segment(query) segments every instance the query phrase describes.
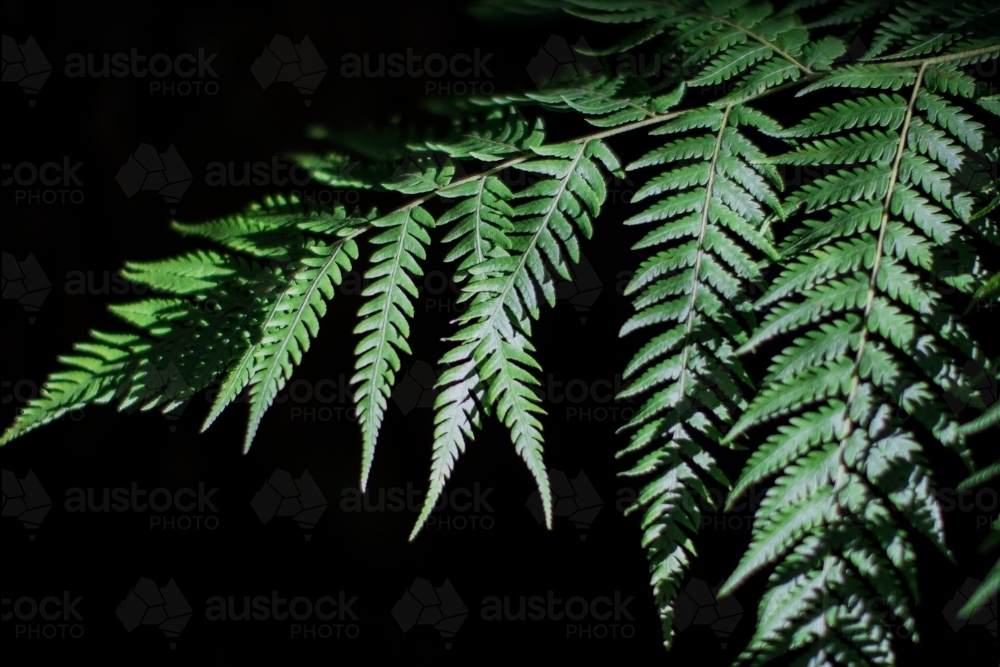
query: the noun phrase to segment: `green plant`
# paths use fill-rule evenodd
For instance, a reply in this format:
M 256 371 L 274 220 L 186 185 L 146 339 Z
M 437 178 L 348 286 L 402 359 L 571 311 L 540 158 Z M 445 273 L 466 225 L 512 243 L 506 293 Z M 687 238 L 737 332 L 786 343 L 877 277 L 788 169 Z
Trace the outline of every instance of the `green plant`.
M 913 630 L 912 600 L 918 595 L 911 533 L 921 533 L 947 553 L 942 518 L 922 449 L 942 444 L 975 468 L 966 435 L 998 424 L 997 404 L 963 427 L 940 398 L 945 392 L 970 403 L 979 390 L 961 371 L 967 361 L 996 369 L 964 310 L 975 299 L 997 299 L 990 245 L 997 245 L 995 177 L 971 179 L 980 160 L 997 163 L 997 142 L 981 121 L 1000 114 L 1000 100 L 975 69 L 1000 55 L 993 3 L 794 2 L 779 10 L 758 2 L 534 1 L 504 8 L 526 12 L 560 9 L 601 24 L 640 24 L 637 32 L 595 56 L 614 57 L 650 48 L 672 66 L 560 80 L 538 92 L 470 100 L 458 107 L 452 133 L 408 142 L 411 159 L 406 170 L 376 162 L 349 178 L 340 167 L 353 158 L 343 154 L 303 156 L 299 161 L 326 185 L 408 195 L 403 206 L 365 213 L 275 197 L 236 216 L 200 225 L 174 224 L 178 231 L 222 246 L 159 262 L 128 263 L 122 276 L 161 295 L 112 308 L 136 333 L 93 332 L 3 435 L 1 444 L 91 402 L 168 411 L 222 379 L 203 430 L 244 391 L 249 395 L 248 449 L 264 414 L 311 344 L 337 286 L 359 257 L 358 238 L 371 243 L 352 384 L 362 436 L 361 489 L 366 486 L 384 413 L 409 337 L 416 286 L 429 243 L 446 242 L 466 309 L 456 320 L 438 383 L 430 488 L 413 534 L 415 538 L 483 417 L 498 416 L 537 484 L 549 524 L 553 507 L 542 455 L 544 418 L 531 328 L 595 229 L 607 197 L 606 177 L 654 171 L 635 196 L 636 212 L 624 224 L 650 228 L 634 246 L 643 256 L 626 290 L 636 308 L 620 335 L 643 339 L 622 375 L 631 382 L 621 395 L 643 397 L 618 456 L 634 461 L 623 473 L 646 482 L 637 500 L 666 647 L 673 643 L 673 606 L 690 563 L 710 477 L 731 489 L 730 505 L 753 484 L 771 482 L 747 551 L 723 589 L 730 592 L 763 568 L 773 568 L 753 639 L 741 657 L 758 665 L 793 650 L 811 664 L 893 664 L 893 650 L 878 619 L 865 611 L 865 598 L 879 594 Z M 570 141 L 550 142 L 537 109 L 579 116 L 599 130 Z M 730 484 L 717 461 L 721 448 L 752 449 L 740 478 Z M 623 167 L 611 148 L 618 136 L 645 133 L 644 154 Z M 765 377 L 753 377 L 740 359 L 761 348 L 776 350 Z M 794 100 L 796 121 L 781 123 L 761 107 Z M 538 179 L 515 192 L 500 177 L 511 169 Z M 788 188 L 788 167 L 813 168 L 820 175 Z M 473 176 L 456 176 L 455 161 L 482 166 Z M 966 299 L 945 298 L 940 282 Z M 860 39 L 864 52 L 846 53 Z

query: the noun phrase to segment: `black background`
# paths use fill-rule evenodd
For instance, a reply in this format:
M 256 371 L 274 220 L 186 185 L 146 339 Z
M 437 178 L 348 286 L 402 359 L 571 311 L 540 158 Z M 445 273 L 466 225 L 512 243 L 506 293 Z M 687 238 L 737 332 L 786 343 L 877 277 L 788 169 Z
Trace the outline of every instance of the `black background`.
M 628 249 L 636 230 L 618 231 L 630 209 L 611 202 L 584 251 L 604 286 L 585 322 L 565 299 L 545 312 L 534 337 L 545 372 L 559 382 L 579 381 L 598 391 L 582 402 L 547 402 L 545 463 L 574 477 L 583 470 L 604 502 L 591 527 L 583 532 L 563 516 L 548 533 L 525 507 L 534 485 L 501 426 L 490 422 L 460 460 L 448 488 L 493 488 L 477 528 L 426 529 L 413 544 L 407 541 L 415 512 L 344 512 L 340 504 L 357 486 L 361 448 L 357 426 L 345 418 L 349 404 L 287 401 L 268 410 L 249 454 L 241 453 L 247 406 L 234 404 L 205 435 L 198 432 L 210 403 L 201 395 L 173 422 L 157 412 L 124 414 L 99 406 L 33 432 L 0 451 L 1 466 L 21 477 L 34 470 L 54 504 L 32 541 L 16 519 L 3 518 L 3 598 L 82 595 L 83 639 L 16 639 L 16 621 L 2 623 L 5 656 L 64 652 L 151 661 L 207 656 L 220 658 L 401 655 L 430 660 L 542 655 L 552 660 L 593 655 L 729 665 L 749 638 L 764 575 L 736 594 L 745 614 L 728 640 L 699 623 L 680 633 L 673 654 L 663 652 L 638 519 L 620 512 L 629 496 L 613 454 L 623 446 L 621 403 L 601 402 L 637 343 L 617 341 L 617 329 L 631 310 L 618 288 L 638 260 Z M 16 185 L 3 188 L 3 250 L 22 260 L 32 252 L 54 286 L 33 322 L 18 303 L 4 300 L 2 336 L 4 395 L 0 421 L 10 424 L 23 397 L 90 328 L 119 329 L 105 306 L 130 298 L 98 289 L 128 259 L 153 259 L 197 247 L 168 230 L 170 217 L 193 222 L 224 216 L 282 188 L 249 186 L 210 187 L 204 180 L 206 164 L 279 160 L 294 152 L 326 148 L 306 134 L 317 123 L 336 129 L 428 122 L 421 105 L 441 98 L 426 91 L 427 79 L 343 78 L 338 69 L 345 53 L 490 53 L 488 83 L 498 91 L 532 89 L 525 67 L 552 33 L 569 38 L 600 34 L 594 26 L 568 19 L 513 28 L 484 25 L 449 3 L 300 3 L 278 5 L 92 6 L 5 2 L 3 32 L 21 43 L 32 34 L 54 68 L 32 107 L 16 84 L 3 85 L 4 164 L 81 161 L 82 204 L 17 203 Z M 952 631 L 941 611 L 967 577 L 983 578 L 990 561 L 977 553 L 988 512 L 953 510 L 946 514 L 956 565 L 919 540 L 921 601 L 916 610 L 922 643 L 896 642 L 901 664 L 989 664 L 996 640 L 981 626 Z M 209 596 L 268 596 L 275 589 L 283 596 L 356 595 L 357 639 L 291 639 L 288 622 L 208 622 L 203 613 Z M 216 52 L 217 95 L 150 95 L 150 78 L 68 78 L 63 71 L 68 54 L 147 53 Z M 67 489 L 130 487 L 145 489 L 215 488 L 216 530 L 151 529 L 149 513 L 71 513 L 64 508 Z M 605 622 L 631 637 L 574 639 L 563 620 L 485 622 L 478 612 L 487 596 L 545 596 L 549 590 L 560 598 L 631 597 L 630 618 Z M 405 415 L 390 401 L 370 481 L 371 489 L 426 488 L 433 411 L 419 407 Z M 175 648 L 152 626 L 126 634 L 114 611 L 139 577 L 176 582 L 195 612 Z M 125 197 L 114 176 L 140 142 L 176 147 L 195 178 L 173 215 L 155 192 Z M 330 69 L 309 104 L 289 83 L 261 89 L 249 67 L 276 34 L 312 40 Z M 276 469 L 312 475 L 330 504 L 310 537 L 289 518 L 261 524 L 249 502 Z M 430 626 L 401 631 L 390 610 L 418 576 L 438 585 L 449 579 L 471 612 L 450 648 Z M 317 340 L 294 376 L 309 383 L 350 377 L 358 296 L 336 297 Z M 749 538 L 748 509 L 701 533 L 693 576 L 714 586 L 730 573 Z M 418 303 L 411 359 L 432 362 L 442 355 L 450 317 Z M 931 453 L 939 486 L 952 489 L 964 476 L 955 456 Z M 94 277 L 88 295 L 67 294 L 65 285 L 73 271 Z M 294 407 L 339 409 L 334 419 L 307 421 L 291 412 Z M 642 154 L 641 137 L 612 143 L 627 160 Z M 553 128 L 555 138 L 583 134 L 585 125 Z M 734 478 L 742 458 L 734 455 L 723 461 Z M 437 245 L 426 265 L 439 264 L 444 252 Z M 570 416 L 569 409 L 592 410 L 590 420 Z M 619 202 L 632 184 L 611 190 Z M 469 515 L 446 510 L 453 523 Z

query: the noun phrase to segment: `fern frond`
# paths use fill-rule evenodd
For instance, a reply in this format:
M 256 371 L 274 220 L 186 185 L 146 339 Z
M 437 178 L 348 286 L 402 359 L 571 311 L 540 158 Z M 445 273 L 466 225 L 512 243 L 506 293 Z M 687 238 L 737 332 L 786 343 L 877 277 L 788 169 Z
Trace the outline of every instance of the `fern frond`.
M 778 135 L 784 137 L 809 137 L 831 133 L 846 129 L 869 127 L 881 127 L 891 131 L 897 130 L 902 123 L 907 109 L 907 100 L 898 95 L 889 96 L 883 93 L 877 96 L 867 97 L 839 102 L 812 113 L 808 119 Z
M 358 423 L 362 430 L 363 453 L 360 489 L 366 489 L 378 434 L 391 390 L 400 366 L 400 353 L 409 354 L 409 320 L 414 314 L 412 299 L 419 295 L 412 277 L 424 275 L 418 261 L 426 257 L 424 246 L 431 241 L 426 229 L 435 225 L 433 217 L 422 207 L 414 206 L 374 219 L 372 225 L 382 231 L 368 240 L 380 247 L 372 256 L 373 265 L 365 274 L 365 279 L 371 281 L 361 295 L 369 299 L 358 313 L 362 319 L 353 332 L 364 335 L 355 350 L 356 359 L 355 372 L 349 383 L 356 386 L 354 398 Z
M 342 282 L 342 272 L 351 270 L 351 263 L 358 255 L 356 244 L 350 239 L 330 244 L 318 243 L 308 247 L 304 256 L 296 262 L 296 266 L 289 274 L 289 283 L 274 303 L 267 319 L 262 322 L 259 342 L 252 349 L 253 360 L 247 364 L 250 408 L 250 418 L 243 450 L 248 450 L 264 413 L 291 376 L 295 365 L 299 364 L 311 341 L 318 334 L 319 320 L 326 312 L 326 301 L 334 297 L 334 286 Z
M 538 157 L 515 164 L 514 168 L 544 177 L 513 196 L 525 201 L 513 208 L 513 229 L 507 233 L 509 249 L 494 245 L 492 254 L 481 252 L 474 241 L 465 273 L 469 276 L 459 298 L 469 306 L 455 321 L 462 327 L 448 339 L 457 343 L 440 361 L 449 368 L 437 381 L 434 452 L 430 488 L 410 539 L 414 539 L 426 521 L 473 429 L 481 418 L 481 407 L 492 409 L 510 431 L 515 450 L 528 467 L 540 492 L 547 526 L 552 527 L 552 502 L 547 473 L 542 459 L 543 431 L 537 416 L 545 414 L 534 386 L 541 384 L 534 373 L 540 369 L 530 344 L 531 320 L 540 316 L 540 297 L 554 307 L 556 276 L 570 280 L 569 261 L 580 261 L 578 242 L 574 227 L 588 239 L 592 233 L 592 216 L 597 216 L 606 197 L 605 181 L 598 164 L 613 173 L 622 174 L 617 159 L 599 139 L 533 147 Z M 494 186 L 490 191 L 502 203 L 510 192 Z M 465 194 L 474 198 L 488 187 L 484 181 L 479 191 L 471 188 Z M 464 234 L 478 234 L 473 227 Z
M 201 250 L 164 261 L 127 263 L 122 276 L 170 297 L 155 297 L 111 307 L 111 312 L 140 331 L 136 334 L 92 333 L 93 342 L 76 345 L 77 353 L 60 358 L 71 368 L 51 375 L 42 394 L 30 403 L 0 441 L 4 443 L 67 412 L 94 403 L 118 402 L 119 410 L 159 408 L 168 412 L 221 378 L 220 391 L 203 429 L 252 382 L 251 420 L 245 445 L 249 445 L 261 416 L 306 349 L 325 307 L 322 298 L 332 297 L 329 280 L 339 281 L 339 272 L 357 252 L 352 240 L 336 236 L 364 221 L 347 215 L 345 209 L 320 207 L 278 197 L 250 208 L 245 214 L 200 225 L 174 224 L 180 233 L 208 238 L 250 257 Z M 269 258 L 271 267 L 258 263 Z
M 796 96 L 800 97 L 814 91 L 833 87 L 844 88 L 879 89 L 897 91 L 913 83 L 916 74 L 910 69 L 881 65 L 852 65 L 840 68 L 816 82 L 801 89 Z
M 804 659 L 820 662 L 825 656 L 853 654 L 878 664 L 896 664 L 891 644 L 878 633 L 879 620 L 856 615 L 855 606 L 873 593 L 886 598 L 899 618 L 912 619 L 908 599 L 916 596 L 914 550 L 894 513 L 946 552 L 942 516 L 921 449 L 892 408 L 903 411 L 927 428 L 938 441 L 970 461 L 958 423 L 930 387 L 968 398 L 975 390 L 959 371 L 964 358 L 986 366 L 990 363 L 965 326 L 952 314 L 931 282 L 931 272 L 958 247 L 968 247 L 971 204 L 949 179 L 969 158 L 964 147 L 982 146 L 981 127 L 951 101 L 943 99 L 925 80 L 931 64 L 918 69 L 854 66 L 833 74 L 799 93 L 835 85 L 894 90 L 910 84 L 910 97 L 900 118 L 900 97 L 884 93 L 825 108 L 782 135 L 792 140 L 819 137 L 772 162 L 802 165 L 840 164 L 840 169 L 801 187 L 785 208 L 811 216 L 826 211 L 829 221 L 809 220 L 787 240 L 783 254 L 792 259 L 756 306 L 769 312 L 740 352 L 748 351 L 787 332 L 799 335 L 771 364 L 764 386 L 726 436 L 728 442 L 771 421 L 778 428 L 752 456 L 729 498 L 730 503 L 751 485 L 775 478 L 755 517 L 752 545 L 722 589 L 728 593 L 762 568 L 778 564 L 763 600 L 757 633 L 740 659 L 760 664 L 808 644 Z M 890 127 L 884 132 L 857 129 L 874 123 Z M 860 122 L 848 116 L 852 110 L 863 110 Z
M 970 299 L 996 301 L 1000 146 L 988 118 L 1000 115 L 1000 97 L 981 78 L 1000 54 L 1000 6 L 989 0 L 793 0 L 779 4 L 753 0 L 488 0 L 485 4 L 517 16 L 567 14 L 607 26 L 617 43 L 593 50 L 580 39 L 571 53 L 556 54 L 551 78 L 529 66 L 537 91 L 431 102 L 444 133 L 393 122 L 386 130 L 314 129 L 311 136 L 346 149 L 294 158 L 318 183 L 406 201 L 365 215 L 280 197 L 212 223 L 173 225 L 181 234 L 216 245 L 164 260 L 127 263 L 122 276 L 153 291 L 149 297 L 110 307 L 130 333 L 91 332 L 1 436 L 0 446 L 75 409 L 112 402 L 121 410 L 174 410 L 214 383 L 220 384 L 203 430 L 244 392 L 251 410 L 243 449 L 249 448 L 267 410 L 308 351 L 336 286 L 358 257 L 357 235 L 372 231 L 350 384 L 362 437 L 361 489 L 367 484 L 390 393 L 410 346 L 414 306 L 431 236 L 439 227 L 464 310 L 455 318 L 437 380 L 429 490 L 409 539 L 416 539 L 484 418 L 498 417 L 538 489 L 548 528 L 555 512 L 546 465 L 542 368 L 532 329 L 581 254 L 608 197 L 607 174 L 625 175 L 607 140 L 641 129 L 649 138 L 629 170 L 648 170 L 625 225 L 644 228 L 632 248 L 643 253 L 625 290 L 635 308 L 618 333 L 640 338 L 618 397 L 639 399 L 617 457 L 630 462 L 620 475 L 642 482 L 628 514 L 638 514 L 665 647 L 673 644 L 676 600 L 693 561 L 705 504 L 711 505 L 715 486 L 730 487 L 726 510 L 754 486 L 769 486 L 754 519 L 751 543 L 718 595 L 723 597 L 763 570 L 770 572 L 755 632 L 738 662 L 760 664 L 793 656 L 796 665 L 894 665 L 896 660 L 886 620 L 866 603 L 879 597 L 912 635 L 918 597 L 914 537 L 919 534 L 950 558 L 926 447 L 947 447 L 974 469 L 968 439 L 1000 424 L 1000 402 L 995 401 L 996 362 L 972 334 L 981 321 L 955 312 Z M 537 109 L 569 121 L 598 127 L 590 136 L 549 142 Z M 741 449 L 754 444 L 734 485 L 723 471 L 721 448 Z M 997 591 L 1000 573 L 995 566 L 962 613 Z M 740 355 L 766 349 L 770 357 L 765 373 L 748 372 Z M 972 473 L 960 488 L 993 481 L 1000 470 L 995 463 Z M 754 107 L 767 96 L 783 114 L 782 123 Z M 791 194 L 782 193 L 788 166 L 804 177 Z M 528 174 L 523 190 L 504 185 L 511 169 Z M 482 172 L 467 177 L 458 163 L 477 163 Z M 983 548 L 1000 543 L 998 522 Z M 747 295 L 767 289 L 754 305 Z
M 647 395 L 645 402 L 625 428 L 634 431 L 630 443 L 618 456 L 646 452 L 624 476 L 651 477 L 628 512 L 644 510 L 642 526 L 666 648 L 673 644 L 674 603 L 694 552 L 692 538 L 702 523 L 697 497 L 712 503 L 705 483 L 709 477 L 728 487 L 729 483 L 703 442 L 717 442 L 745 405 L 740 386 L 751 383 L 734 355 L 734 347 L 745 341 L 754 320 L 742 293 L 761 279 L 760 264 L 746 249 L 750 247 L 774 259 L 777 255 L 759 229 L 769 215 L 781 214 L 781 206 L 772 189 L 773 167 L 762 163 L 760 151 L 744 136 L 741 126 L 781 128 L 755 110 L 735 106 L 703 113 L 709 127 L 673 122 L 650 133 L 659 135 L 698 130 L 699 134 L 673 139 L 628 166 L 629 170 L 666 164 L 666 169 L 637 191 L 632 202 L 659 196 L 658 202 L 624 222 L 628 225 L 658 223 L 634 248 L 669 246 L 644 261 L 624 292 L 633 296 L 636 313 L 622 326 L 621 336 L 656 325 L 668 326 L 641 349 L 625 369 L 624 378 L 631 381 L 619 396 Z
M 573 0 L 566 10 L 573 14 L 602 23 L 643 23 L 642 27 L 633 35 L 606 52 L 620 53 L 659 37 L 663 38 L 659 51 L 679 55 L 683 65 L 679 81 L 693 87 L 724 86 L 726 92 L 713 103 L 720 107 L 745 101 L 777 86 L 795 82 L 804 77 L 814 78 L 817 73 L 829 70 L 836 59 L 847 50 L 840 38 L 831 35 L 810 44 L 808 31 L 793 7 L 776 11 L 767 3 L 722 2 L 707 6 L 692 0 L 679 0 L 669 3 L 619 2 L 613 3 Z
M 58 360 L 70 368 L 50 374 L 38 395 L 22 409 L 14 423 L 8 427 L 0 438 L 0 445 L 4 445 L 38 427 L 60 418 L 70 411 L 80 409 L 92 403 L 107 403 L 128 390 L 128 380 L 138 364 L 137 359 L 152 346 L 149 342 L 134 334 L 112 334 L 93 330 L 90 335 L 94 342 L 76 344 L 74 348 L 78 354 L 60 356 Z
M 897 6 L 882 22 L 876 30 L 871 44 L 862 60 L 881 60 L 907 58 L 937 54 L 955 47 L 969 49 L 968 38 L 975 33 L 982 34 L 981 24 L 993 24 L 1000 12 L 994 3 L 982 0 L 969 2 L 959 5 L 941 0 L 911 0 Z M 890 54 L 885 53 L 891 49 L 898 49 Z

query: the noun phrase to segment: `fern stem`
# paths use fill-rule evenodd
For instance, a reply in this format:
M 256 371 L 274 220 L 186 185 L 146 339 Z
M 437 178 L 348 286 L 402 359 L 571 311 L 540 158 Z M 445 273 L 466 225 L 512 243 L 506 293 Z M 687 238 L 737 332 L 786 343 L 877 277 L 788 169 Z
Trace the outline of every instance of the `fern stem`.
M 704 241 L 708 225 L 717 161 L 721 151 L 722 143 L 732 105 L 727 105 L 721 123 L 720 129 L 717 136 L 709 171 L 698 239 L 695 260 L 693 268 L 693 283 L 688 308 L 687 320 L 685 325 L 683 349 L 678 381 L 678 394 L 680 402 L 684 399 L 685 382 L 689 353 L 691 347 L 690 338 L 694 325 L 695 308 L 699 284 L 700 267 L 704 253 Z
M 896 67 L 918 66 L 916 65 L 926 66 L 954 61 L 974 57 L 991 53 L 1000 53 L 1000 44 L 999 44 L 957 53 L 925 58 L 897 61 L 880 62 L 877 64 Z
M 870 314 L 875 296 L 877 272 L 884 252 L 883 246 L 888 224 L 892 197 L 899 175 L 899 169 L 905 149 L 908 132 L 912 119 L 914 109 L 924 74 L 929 64 L 925 62 L 921 67 L 917 75 L 900 134 L 888 185 L 885 199 L 883 203 L 882 215 L 878 240 L 864 313 L 865 318 Z M 858 359 L 854 364 L 858 365 Z
M 902 127 L 900 130 L 898 143 L 883 205 L 878 239 L 875 250 L 867 295 L 861 323 L 862 327 L 852 375 L 852 386 L 848 398 L 848 404 L 855 398 L 859 380 L 858 371 L 868 337 L 867 320 L 871 313 L 877 290 L 877 277 L 884 254 L 884 242 L 887 231 L 894 189 L 898 181 L 900 164 L 904 153 L 909 129 L 924 74 L 929 64 L 924 62 L 917 75 Z M 850 418 L 847 423 L 851 423 Z
M 877 290 L 877 278 L 884 252 L 884 242 L 888 227 L 891 205 L 895 187 L 898 180 L 901 161 L 904 153 L 909 129 L 924 74 L 929 64 L 925 62 L 921 66 L 916 78 L 899 135 L 899 140 L 891 171 L 883 206 L 878 239 L 873 260 L 865 306 L 860 324 L 861 328 L 858 345 L 852 370 L 851 387 L 847 397 L 847 413 L 843 428 L 840 434 L 838 472 L 834 487 L 835 494 L 843 488 L 847 477 L 844 459 L 845 441 L 855 427 L 854 421 L 850 415 L 850 406 L 855 400 L 860 383 L 859 371 L 868 338 L 868 319 L 872 310 Z M 839 517 L 840 513 L 839 504 L 834 502 L 834 514 Z
M 475 234 L 474 238 L 477 263 L 481 263 L 486 259 L 482 247 L 482 220 L 483 195 L 486 181 L 486 177 L 480 179 L 478 191 L 476 192 L 477 204 L 475 212 Z
M 887 229 L 893 192 L 898 179 L 899 169 L 916 101 L 924 73 L 929 63 L 923 62 L 915 81 L 902 127 L 883 205 L 879 234 L 874 255 L 864 310 L 860 323 L 861 330 L 859 336 L 858 346 L 852 369 L 851 385 L 845 404 L 845 418 L 842 429 L 838 435 L 837 471 L 833 486 L 832 519 L 836 521 L 842 520 L 842 509 L 837 497 L 844 488 L 850 476 L 844 457 L 846 446 L 845 442 L 855 428 L 854 420 L 851 416 L 851 406 L 856 397 L 860 382 L 859 370 L 868 338 L 868 326 L 867 321 L 873 307 L 877 285 L 877 277 L 884 251 L 884 242 Z M 828 575 L 832 557 L 833 544 L 827 541 L 823 568 L 824 576 Z

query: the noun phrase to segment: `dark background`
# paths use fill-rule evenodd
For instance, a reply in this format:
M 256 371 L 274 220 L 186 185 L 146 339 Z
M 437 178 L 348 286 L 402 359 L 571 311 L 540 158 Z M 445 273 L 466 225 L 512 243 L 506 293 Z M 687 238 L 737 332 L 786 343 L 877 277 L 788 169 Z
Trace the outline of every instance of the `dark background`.
M 601 508 L 589 528 L 581 529 L 562 516 L 548 533 L 525 507 L 535 486 L 501 426 L 490 422 L 460 460 L 448 488 L 493 488 L 477 527 L 426 528 L 413 544 L 406 541 L 417 514 L 409 511 L 345 512 L 342 503 L 357 485 L 361 448 L 357 426 L 345 418 L 350 403 L 288 400 L 269 409 L 248 455 L 241 453 L 247 406 L 232 405 L 206 434 L 197 433 L 210 404 L 202 395 L 171 422 L 158 412 L 122 414 L 95 406 L 23 437 L 0 452 L 2 467 L 22 478 L 33 470 L 54 504 L 31 540 L 16 518 L 3 518 L 3 598 L 81 595 L 82 639 L 16 639 L 18 621 L 2 623 L 5 656 L 68 652 L 156 661 L 209 655 L 218 658 L 339 656 L 398 654 L 429 659 L 544 655 L 553 659 L 601 655 L 729 665 L 749 638 L 765 575 L 735 595 L 744 613 L 728 640 L 698 621 L 680 634 L 673 654 L 664 654 L 637 517 L 621 515 L 630 486 L 613 454 L 623 446 L 621 407 L 602 400 L 637 343 L 618 344 L 617 329 L 631 310 L 618 288 L 638 261 L 627 249 L 637 236 L 615 225 L 631 213 L 619 203 L 631 184 L 620 184 L 585 253 L 604 287 L 584 322 L 565 298 L 545 313 L 534 337 L 541 362 L 556 381 L 597 389 L 584 400 L 547 403 L 545 463 L 574 479 L 582 470 L 600 496 Z M 3 32 L 20 44 L 33 35 L 54 69 L 32 106 L 15 83 L 2 86 L 5 119 L 3 164 L 80 161 L 82 204 L 17 202 L 17 185 L 3 188 L 3 250 L 21 260 L 33 253 L 54 287 L 39 310 L 29 314 L 13 300 L 3 301 L 1 422 L 9 425 L 22 401 L 56 366 L 56 358 L 93 328 L 121 329 L 105 308 L 130 296 L 102 289 L 126 259 L 156 259 L 199 246 L 170 232 L 168 220 L 199 221 L 229 215 L 281 187 L 206 185 L 205 165 L 265 161 L 327 146 L 306 136 L 311 125 L 342 129 L 431 122 L 422 108 L 443 98 L 426 90 L 427 78 L 342 78 L 339 69 L 343 53 L 491 54 L 488 83 L 498 91 L 532 89 L 525 67 L 552 33 L 570 39 L 599 33 L 595 27 L 570 19 L 515 27 L 487 25 L 461 12 L 464 3 L 296 3 L 288 5 L 92 6 L 5 2 Z M 982 579 L 991 561 L 977 553 L 991 511 L 954 509 L 946 514 L 956 565 L 919 540 L 921 604 L 916 608 L 922 643 L 896 642 L 901 664 L 987 664 L 996 640 L 979 625 L 954 631 L 941 612 L 967 577 Z M 208 597 L 269 595 L 276 589 L 283 597 L 356 596 L 357 639 L 292 639 L 288 622 L 208 622 L 203 613 Z M 67 55 L 130 52 L 146 53 L 216 52 L 217 95 L 150 95 L 150 78 L 68 78 L 63 72 Z M 70 513 L 65 507 L 67 490 L 130 487 L 145 489 L 216 488 L 217 529 L 151 529 L 151 513 Z M 630 598 L 628 619 L 606 621 L 608 638 L 570 638 L 565 620 L 485 622 L 479 612 L 484 598 L 547 595 Z M 390 401 L 370 481 L 371 489 L 426 488 L 433 412 L 419 407 L 405 414 Z M 114 611 L 140 577 L 176 582 L 195 612 L 172 652 L 160 630 L 145 626 L 127 634 Z M 262 89 L 249 68 L 276 34 L 311 39 L 330 69 L 309 103 L 287 82 Z M 332 303 L 320 336 L 294 376 L 305 387 L 350 378 L 358 296 L 338 296 Z M 403 633 L 390 611 L 418 576 L 438 586 L 448 579 L 471 612 L 448 651 L 435 629 L 419 626 Z M 195 178 L 175 210 L 153 191 L 125 197 L 114 176 L 142 141 L 163 151 L 173 143 Z M 330 505 L 313 530 L 305 531 L 285 517 L 262 524 L 249 503 L 275 470 L 311 474 Z M 732 570 L 749 538 L 750 508 L 701 533 L 692 576 L 715 587 Z M 414 359 L 434 362 L 442 354 L 450 316 L 418 304 L 409 369 Z M 955 456 L 931 452 L 938 484 L 953 489 L 964 476 Z M 627 160 L 642 154 L 641 138 L 628 137 L 613 144 Z M 91 278 L 87 294 L 67 294 L 67 280 L 77 271 Z M 583 134 L 585 125 L 552 129 L 555 138 Z M 296 408 L 332 410 L 307 421 Z M 741 457 L 723 460 L 734 479 Z M 442 514 L 453 522 L 469 515 L 449 509 Z M 439 263 L 445 252 L 436 246 L 427 264 Z

